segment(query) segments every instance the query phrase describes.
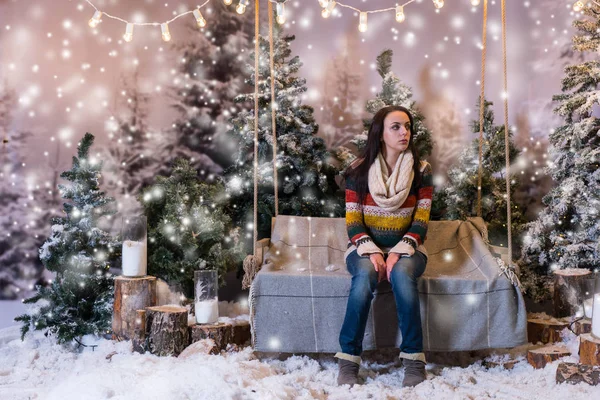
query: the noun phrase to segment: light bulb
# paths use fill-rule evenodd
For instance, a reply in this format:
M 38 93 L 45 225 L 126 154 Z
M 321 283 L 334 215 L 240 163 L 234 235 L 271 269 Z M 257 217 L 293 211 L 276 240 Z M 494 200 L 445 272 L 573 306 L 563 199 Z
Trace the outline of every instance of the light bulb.
M 444 5 L 444 0 L 433 0 L 433 3 L 436 9 L 441 9 Z
M 323 18 L 328 18 L 331 14 L 336 5 L 336 1 L 331 0 L 331 1 L 328 2 L 327 7 L 323 9 L 322 14 Z
M 403 6 L 396 6 L 396 21 L 401 23 L 405 21 L 406 18 L 404 12 Z
M 161 26 L 162 37 L 163 41 L 170 41 L 171 39 L 171 35 L 169 31 L 168 24 L 166 23 L 162 23 Z
M 193 9 L 193 14 L 196 20 L 198 27 L 203 28 L 206 26 L 206 21 L 202 15 L 199 9 L 195 9 L 194 11 Z
M 133 30 L 134 26 L 133 23 L 127 23 L 126 27 L 126 31 L 124 35 L 123 34 L 123 39 L 127 42 L 131 42 L 133 38 Z
M 276 8 L 277 17 L 276 18 L 277 21 L 280 25 L 285 23 L 286 19 L 284 13 L 285 15 L 284 3 L 277 3 Z
M 89 21 L 88 24 L 91 28 L 95 28 L 101 21 L 102 12 L 96 10 L 93 16 Z
M 359 18 L 359 24 L 358 28 L 360 32 L 366 32 L 367 30 L 367 13 L 365 12 L 361 12 Z
M 249 1 L 250 0 L 240 0 L 240 1 L 237 7 L 236 8 L 236 12 L 239 14 L 243 14 L 245 11 L 247 5 L 248 7 Z
M 319 3 L 322 8 L 328 7 L 327 6 L 329 2 L 329 0 L 319 0 Z
M 471 0 L 472 7 L 473 6 L 478 6 L 480 4 L 480 0 Z
M 574 11 L 577 12 L 581 11 L 584 7 L 584 5 L 583 1 L 578 1 L 574 3 L 573 8 Z
M 223 0 L 225 5 L 227 5 L 227 6 L 232 4 L 232 0 Z

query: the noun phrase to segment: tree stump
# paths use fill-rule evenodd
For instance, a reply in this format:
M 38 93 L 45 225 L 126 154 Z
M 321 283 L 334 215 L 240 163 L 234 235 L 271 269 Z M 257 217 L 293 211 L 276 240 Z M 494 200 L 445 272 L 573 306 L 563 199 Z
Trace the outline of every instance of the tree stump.
M 188 313 L 186 308 L 174 306 L 159 306 L 146 308 L 145 319 L 145 330 L 147 349 L 153 354 L 161 356 L 178 356 L 189 344 L 188 319 Z
M 559 363 L 556 374 L 556 383 L 562 383 L 564 382 L 572 384 L 576 384 L 583 382 L 594 386 L 600 384 L 600 367 L 571 363 Z
M 595 337 L 590 334 L 584 334 L 580 336 L 580 348 L 579 346 L 580 363 L 588 365 L 596 366 L 600 366 L 600 339 Z
M 591 320 L 587 319 L 580 319 L 582 320 L 575 321 L 572 326 L 571 328 L 576 335 L 580 335 L 588 333 L 591 333 Z
M 563 320 L 559 320 L 555 318 L 546 319 L 536 318 L 528 318 L 527 323 L 527 331 L 528 341 L 535 344 L 536 343 L 541 342 L 545 344 L 550 343 L 562 341 L 560 333 L 564 329 L 569 327 L 569 323 Z
M 554 306 L 554 316 L 558 318 L 571 316 L 576 314 L 580 306 L 583 284 L 583 280 L 590 277 L 591 273 L 588 269 L 576 268 L 569 268 L 561 270 L 554 271 L 554 296 L 553 300 Z
M 251 332 L 250 325 L 249 321 L 245 321 L 236 321 L 233 325 L 233 334 L 232 343 L 241 346 L 245 345 L 249 341 L 251 340 Z
M 565 346 L 557 345 L 551 345 L 535 349 L 529 350 L 527 353 L 527 359 L 530 365 L 537 369 L 540 369 L 545 367 L 547 363 L 557 360 L 560 358 L 571 355 L 571 354 Z
M 220 323 L 219 322 L 212 324 L 197 324 L 189 327 L 191 342 L 192 343 L 205 339 L 212 339 L 219 351 L 226 348 L 228 343 L 231 343 L 233 335 L 233 328 L 231 324 L 227 323 Z
M 157 301 L 156 292 L 156 278 L 152 276 L 136 277 L 128 277 L 118 276 L 114 282 L 115 286 L 114 293 L 114 304 L 112 321 L 113 339 L 133 339 L 137 316 L 136 311 L 148 307 L 155 306 Z

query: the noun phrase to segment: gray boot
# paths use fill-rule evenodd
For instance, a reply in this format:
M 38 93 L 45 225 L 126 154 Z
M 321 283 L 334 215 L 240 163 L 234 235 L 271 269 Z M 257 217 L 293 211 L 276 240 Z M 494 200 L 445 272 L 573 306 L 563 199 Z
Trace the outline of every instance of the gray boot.
M 413 387 L 417 385 L 426 380 L 426 375 L 425 366 L 426 364 L 422 361 L 403 358 L 402 360 L 405 368 L 404 379 L 402 385 L 404 387 Z
M 356 385 L 358 380 L 359 364 L 353 362 L 348 360 L 342 359 L 338 359 L 339 372 L 338 379 L 338 385 L 348 384 L 351 386 Z

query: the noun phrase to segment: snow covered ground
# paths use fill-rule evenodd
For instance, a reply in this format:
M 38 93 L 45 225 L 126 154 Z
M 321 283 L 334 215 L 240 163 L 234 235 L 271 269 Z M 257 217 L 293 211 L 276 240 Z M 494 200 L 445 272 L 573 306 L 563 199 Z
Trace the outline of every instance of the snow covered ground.
M 363 361 L 360 374 L 365 384 L 352 388 L 336 386 L 337 367 L 331 355 L 316 357 L 300 355 L 285 358 L 257 356 L 250 347 L 237 351 L 225 351 L 218 355 L 193 354 L 184 358 L 160 358 L 152 355 L 131 353 L 130 342 L 116 342 L 88 337 L 84 338 L 86 343 L 98 345 L 93 352 L 89 347 L 77 350 L 56 344 L 39 332 L 27 336 L 23 343 L 19 338 L 18 326 L 0 329 L 0 400 L 40 399 L 75 400 L 115 399 L 173 400 L 184 399 L 435 399 L 548 399 L 591 400 L 600 398 L 600 388 L 584 384 L 570 385 L 554 383 L 558 361 L 541 370 L 534 370 L 523 357 L 528 346 L 511 350 L 511 354 L 520 360 L 513 370 L 505 370 L 498 367 L 487 370 L 481 366 L 481 360 L 471 359 L 465 353 L 460 357 L 437 354 L 428 367 L 428 380 L 415 388 L 401 388 L 403 370 L 394 359 L 385 354 L 375 353 Z M 221 315 L 245 319 L 245 315 L 234 315 L 242 309 L 237 303 L 220 302 Z M 577 346 L 575 335 L 567 335 L 565 342 L 575 353 Z M 577 361 L 577 356 L 570 356 L 564 361 Z M 459 362 L 468 366 L 464 367 L 454 366 Z

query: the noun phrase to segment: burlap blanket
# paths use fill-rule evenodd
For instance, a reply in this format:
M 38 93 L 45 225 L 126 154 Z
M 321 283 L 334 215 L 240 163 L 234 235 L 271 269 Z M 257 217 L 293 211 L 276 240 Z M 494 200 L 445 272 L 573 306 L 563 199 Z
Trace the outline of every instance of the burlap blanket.
M 346 268 L 344 258 L 348 238 L 344 218 L 319 218 L 279 216 L 275 222 L 270 243 L 264 253 L 262 270 L 257 274 L 250 291 L 251 323 L 255 350 L 269 352 L 340 352 L 338 338 L 345 312 L 351 277 Z M 514 347 L 526 343 L 526 313 L 521 292 L 500 268 L 498 260 L 490 251 L 485 225 L 479 217 L 465 221 L 430 221 L 425 245 L 429 256 L 425 273 L 419 280 L 419 288 L 425 351 L 451 351 Z M 369 317 L 363 345 L 365 350 L 399 345 L 402 339 L 398 329 L 395 303 L 389 282 L 382 282 L 378 286 Z

